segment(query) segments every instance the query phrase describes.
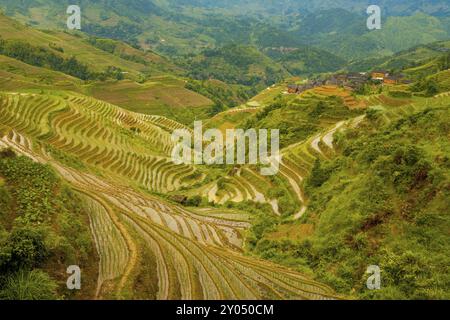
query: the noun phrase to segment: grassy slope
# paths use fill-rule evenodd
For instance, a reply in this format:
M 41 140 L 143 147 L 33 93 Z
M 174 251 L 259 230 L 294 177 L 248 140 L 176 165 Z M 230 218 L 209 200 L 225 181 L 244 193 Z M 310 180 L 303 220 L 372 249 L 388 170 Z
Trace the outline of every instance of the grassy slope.
M 280 65 L 261 52 L 256 47 L 241 45 L 228 45 L 218 49 L 205 50 L 202 54 L 184 58 L 179 62 L 189 71 L 189 75 L 193 78 L 205 80 L 210 78 L 214 78 L 228 83 L 252 86 L 262 89 L 266 86 L 279 82 L 290 74 Z
M 399 70 L 417 67 L 422 68 L 426 68 L 426 63 L 434 60 L 442 55 L 444 51 L 450 49 L 450 41 L 440 41 L 438 42 L 434 42 L 427 45 L 421 45 L 405 50 L 396 53 L 387 57 L 373 58 L 358 60 L 350 63 L 346 68 L 352 71 L 365 71 L 373 69 L 390 70 Z
M 109 53 L 95 47 L 87 42 L 87 38 L 81 34 L 72 34 L 56 31 L 41 31 L 21 24 L 1 14 L 0 15 L 0 35 L 3 39 L 7 39 L 21 40 L 33 45 L 49 48 L 52 46 L 64 49 L 64 56 L 69 57 L 74 56 L 92 69 L 99 72 L 103 71 L 110 66 L 114 66 L 123 70 L 129 73 L 129 77 L 136 79 L 143 73 L 154 70 L 156 65 L 161 64 L 166 68 L 170 68 L 170 63 L 155 54 L 148 54 L 144 55 L 138 51 L 128 46 L 123 45 L 122 51 L 141 56 L 145 60 L 150 64 L 155 65 L 151 68 L 143 64 L 123 59 L 119 56 Z
M 2 76 L 0 80 L 0 85 L 3 90 L 41 89 L 64 89 L 76 91 L 81 91 L 82 89 L 83 81 L 63 73 L 54 71 L 39 67 L 36 67 L 8 57 L 0 55 L 0 72 Z
M 69 186 L 62 182 L 56 175 L 50 167 L 36 163 L 25 157 L 15 157 L 2 152 L 0 158 L 0 250 L 1 254 L 0 265 L 1 272 L 0 281 L 0 297 L 8 299 L 36 299 L 60 297 L 64 296 L 74 298 L 90 298 L 94 297 L 97 257 L 89 229 L 89 220 L 86 207 Z M 66 287 L 66 268 L 70 265 L 77 265 L 82 268 L 83 276 L 83 291 L 69 291 Z M 7 282 L 21 276 L 28 280 L 21 283 L 23 292 L 20 292 L 19 285 L 12 287 Z M 31 270 L 42 270 L 51 277 L 48 279 L 32 280 L 36 272 Z M 30 286 L 28 290 L 24 290 L 26 285 Z
M 43 32 L 23 25 L 0 14 L 0 36 L 4 39 L 21 40 L 34 45 L 49 48 L 54 47 L 64 49 L 64 54 L 54 50 L 56 54 L 61 54 L 66 57 L 75 56 L 92 70 L 103 71 L 109 66 L 117 66 L 126 72 L 125 77 L 130 79 L 119 82 L 115 81 L 84 83 L 80 80 L 61 73 L 42 68 L 32 66 L 4 56 L 0 56 L 0 71 L 3 75 L 1 85 L 3 90 L 53 89 L 70 90 L 91 95 L 133 111 L 151 114 L 170 116 L 185 123 L 191 123 L 196 117 L 204 118 L 209 107 L 214 103 L 207 98 L 185 88 L 185 82 L 176 76 L 182 71 L 165 59 L 151 52 L 139 51 L 119 41 L 105 40 L 112 43 L 113 51 L 109 52 L 100 49 L 88 42 L 88 38 L 83 35 L 77 36 L 61 32 Z M 134 57 L 137 62 L 120 58 L 125 55 Z M 140 83 L 134 82 L 147 77 L 147 81 Z
M 306 183 L 306 194 L 309 199 L 307 214 L 299 221 L 276 225 L 275 221 L 260 219 L 253 228 L 249 249 L 260 256 L 313 273 L 342 293 L 362 298 L 394 298 L 439 299 L 448 298 L 448 255 L 442 253 L 449 251 L 449 194 L 448 157 L 450 153 L 448 119 L 450 102 L 448 97 L 427 100 L 419 99 L 413 103 L 431 109 L 406 116 L 402 111 L 395 118 L 390 110 L 384 117 L 380 115 L 356 129 L 350 130 L 337 136 L 338 156 L 326 161 L 322 160 L 320 167 L 314 168 Z M 365 270 L 370 264 L 380 265 L 382 272 L 382 290 L 369 292 L 365 287 Z M 385 106 L 384 111 L 400 108 Z M 381 119 L 390 119 L 391 123 L 387 124 Z
M 211 100 L 195 92 L 189 90 L 185 88 L 185 81 L 168 75 L 169 76 L 150 77 L 147 82 L 141 84 L 131 81 L 110 82 L 96 83 L 85 87 L 85 93 L 98 99 L 106 101 L 132 111 L 147 114 L 165 116 L 190 126 L 196 118 L 203 118 L 207 117 L 207 112 L 213 103 Z

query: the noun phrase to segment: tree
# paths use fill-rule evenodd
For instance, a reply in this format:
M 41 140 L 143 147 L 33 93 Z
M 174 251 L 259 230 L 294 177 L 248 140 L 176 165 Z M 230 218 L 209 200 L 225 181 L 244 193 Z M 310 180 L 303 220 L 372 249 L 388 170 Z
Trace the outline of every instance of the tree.
M 197 195 L 194 196 L 189 198 L 188 199 L 186 203 L 187 206 L 197 207 L 201 204 L 202 200 L 201 196 Z
M 439 94 L 439 88 L 437 82 L 433 80 L 428 80 L 425 87 L 425 94 L 430 97 L 436 95 L 438 92 Z
M 224 105 L 220 102 L 218 101 L 212 106 L 209 112 L 210 116 L 213 116 L 225 110 L 225 109 Z
M 44 241 L 44 234 L 41 230 L 31 227 L 21 227 L 13 229 L 4 246 L 0 250 L 0 270 L 3 272 L 9 272 L 21 269 L 31 269 L 38 266 L 43 262 L 48 255 L 48 251 Z
M 329 170 L 326 170 L 322 168 L 320 160 L 316 159 L 314 166 L 311 172 L 311 174 L 308 180 L 307 185 L 313 187 L 319 187 L 323 185 L 329 178 L 330 174 Z

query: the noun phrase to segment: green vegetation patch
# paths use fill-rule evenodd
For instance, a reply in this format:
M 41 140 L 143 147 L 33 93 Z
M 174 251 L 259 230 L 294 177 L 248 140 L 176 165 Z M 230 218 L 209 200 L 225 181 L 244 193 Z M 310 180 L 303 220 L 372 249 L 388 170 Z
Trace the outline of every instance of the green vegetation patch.
M 70 265 L 77 265 L 84 267 L 91 266 L 95 261 L 95 254 L 88 226 L 87 213 L 83 203 L 69 187 L 63 184 L 50 167 L 36 163 L 25 157 L 17 157 L 10 151 L 0 151 L 0 175 L 4 184 L 0 188 L 0 297 L 4 299 L 51 299 L 65 295 L 77 295 L 65 289 L 66 268 Z M 86 285 L 86 291 L 83 295 L 89 295 L 90 286 Z M 94 275 L 85 274 L 87 282 Z
M 291 230 L 304 224 L 312 225 L 315 231 L 297 239 L 282 237 L 283 232 L 274 233 L 278 228 L 274 223 L 262 218 L 253 227 L 248 247 L 250 251 L 268 259 L 314 273 L 315 277 L 329 284 L 341 294 L 364 298 L 387 299 L 448 299 L 450 279 L 448 271 L 450 246 L 450 193 L 450 144 L 448 139 L 450 132 L 450 117 L 449 106 L 426 110 L 403 118 L 386 126 L 380 127 L 370 120 L 361 129 L 353 129 L 338 134 L 336 142 L 341 154 L 332 160 L 316 162 L 311 174 L 306 183 L 306 193 L 309 199 L 308 212 L 301 222 L 289 222 Z M 382 290 L 369 291 L 366 287 L 367 275 L 365 271 L 369 265 L 377 265 L 381 267 Z

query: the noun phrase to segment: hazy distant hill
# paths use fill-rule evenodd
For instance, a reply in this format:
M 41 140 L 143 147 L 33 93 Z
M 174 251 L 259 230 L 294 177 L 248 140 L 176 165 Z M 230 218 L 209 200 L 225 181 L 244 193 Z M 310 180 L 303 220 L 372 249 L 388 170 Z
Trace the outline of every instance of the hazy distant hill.
M 442 41 L 424 45 L 416 46 L 399 52 L 393 55 L 379 58 L 372 58 L 359 60 L 349 64 L 346 68 L 350 71 L 366 71 L 370 69 L 398 70 L 412 68 L 412 67 L 421 66 L 437 59 L 447 52 L 450 52 L 450 41 Z
M 301 46 L 297 48 L 270 48 L 264 51 L 266 54 L 279 63 L 288 71 L 293 75 L 297 76 L 317 73 L 332 72 L 336 71 L 342 68 L 347 64 L 346 60 L 327 51 L 308 46 Z
M 216 50 L 206 50 L 200 55 L 184 58 L 181 63 L 189 70 L 191 77 L 203 80 L 213 78 L 230 83 L 241 84 L 249 86 L 256 86 L 261 85 L 265 86 L 273 84 L 280 81 L 290 74 L 280 65 L 253 47 L 247 46 L 230 45 Z
M 277 1 L 265 0 L 261 1 L 239 0 L 224 1 L 198 0 L 133 0 L 93 1 L 79 0 L 83 15 L 83 31 L 97 36 L 123 40 L 133 45 L 152 49 L 164 54 L 175 55 L 202 51 L 206 48 L 218 48 L 231 43 L 256 46 L 261 48 L 274 47 L 293 47 L 311 44 L 348 59 L 385 55 L 417 45 L 448 39 L 450 30 L 448 2 L 440 0 L 428 1 L 377 1 L 382 7 L 383 27 L 381 31 L 369 32 L 366 27 L 366 11 L 369 1 L 344 0 L 299 1 L 285 0 Z M 4 9 L 6 14 L 42 28 L 65 28 L 66 15 L 65 11 L 67 4 L 54 0 L 37 0 L 22 2 L 10 0 L 0 0 L 0 8 Z
M 442 16 L 449 12 L 449 5 L 448 1 L 442 0 L 429 0 L 425 1 L 415 0 L 379 0 L 375 1 L 371 0 L 316 0 L 312 1 L 292 0 L 260 0 L 256 1 L 252 0 L 166 0 L 166 2 L 177 5 L 209 8 L 234 10 L 241 12 L 262 12 L 270 15 L 284 13 L 289 13 L 300 10 L 306 10 L 311 12 L 319 10 L 335 8 L 342 8 L 351 11 L 361 11 L 366 9 L 369 5 L 376 4 L 380 5 L 389 15 L 409 15 L 417 11 L 421 11 L 429 14 Z

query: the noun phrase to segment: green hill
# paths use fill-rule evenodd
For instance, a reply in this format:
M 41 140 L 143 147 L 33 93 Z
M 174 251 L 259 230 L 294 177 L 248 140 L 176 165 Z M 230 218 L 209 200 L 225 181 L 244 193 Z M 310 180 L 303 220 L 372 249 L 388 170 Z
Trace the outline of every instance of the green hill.
M 150 51 L 144 51 L 133 48 L 119 41 L 90 37 L 80 33 L 75 34 L 53 31 L 44 32 L 21 24 L 3 15 L 0 15 L 0 52 L 1 70 L 3 74 L 2 89 L 52 89 L 71 90 L 92 95 L 134 111 L 150 114 L 170 116 L 185 123 L 191 123 L 197 117 L 204 118 L 214 103 L 206 97 L 185 88 L 185 80 L 179 76 L 185 72 L 165 58 Z
M 259 48 L 284 47 L 295 47 L 305 45 L 313 45 L 349 60 L 387 55 L 417 45 L 446 39 L 449 34 L 448 8 L 444 0 L 433 0 L 433 3 L 418 1 L 384 1 L 380 4 L 383 9 L 383 30 L 369 32 L 366 27 L 367 16 L 365 12 L 368 4 L 350 0 L 332 1 L 324 0 L 311 3 L 301 3 L 289 1 L 260 1 L 256 3 L 252 1 L 222 1 L 216 4 L 209 1 L 134 0 L 126 2 L 101 0 L 96 2 L 86 1 L 79 2 L 83 9 L 83 31 L 98 37 L 118 39 L 133 45 L 174 56 L 190 53 L 198 53 L 207 48 L 219 48 L 229 44 L 253 45 Z M 65 29 L 66 13 L 66 4 L 55 0 L 40 0 L 24 3 L 8 0 L 1 0 L 0 6 L 9 15 L 35 26 L 47 29 Z
M 418 67 L 422 67 L 426 64 L 440 57 L 450 50 L 450 41 L 439 41 L 424 45 L 415 46 L 406 50 L 401 51 L 389 56 L 377 58 L 372 58 L 354 61 L 350 63 L 346 68 L 352 71 L 365 71 L 373 69 L 391 70 L 398 71 L 410 68 Z
M 324 11 L 307 15 L 294 32 L 302 41 L 333 53 L 349 60 L 365 59 L 369 57 L 376 58 L 390 55 L 399 51 L 405 50 L 417 45 L 430 43 L 442 40 L 447 40 L 449 35 L 448 22 L 445 18 L 431 16 L 419 12 L 409 16 L 390 16 L 384 19 L 381 30 L 369 31 L 366 26 L 367 16 L 342 10 L 329 9 Z
M 284 52 L 282 48 L 267 49 L 266 51 L 267 55 L 279 63 L 291 74 L 295 76 L 306 75 L 320 73 L 335 72 L 343 68 L 347 64 L 346 60 L 326 51 L 306 46 L 298 48 L 292 48 Z
M 106 45 L 98 40 L 86 37 L 82 34 L 72 34 L 56 31 L 40 31 L 36 29 L 25 26 L 5 16 L 0 14 L 0 35 L 3 40 L 24 43 L 28 46 L 42 50 L 46 50 L 47 54 L 52 54 L 67 59 L 74 57 L 79 62 L 88 67 L 93 72 L 105 72 L 108 68 L 113 67 L 127 73 L 127 77 L 135 80 L 139 79 L 148 73 L 157 75 L 164 73 L 169 70 L 177 70 L 174 66 L 164 58 L 150 52 L 144 53 L 126 45 L 111 41 L 108 41 L 110 49 L 105 49 Z
M 275 62 L 254 47 L 248 46 L 230 45 L 219 49 L 214 49 L 206 50 L 200 55 L 188 56 L 180 60 L 180 64 L 184 67 L 189 70 L 189 76 L 196 79 L 205 80 L 212 78 L 233 84 L 239 84 L 249 86 L 253 86 L 261 88 L 273 84 L 282 80 L 290 74 L 279 64 Z

